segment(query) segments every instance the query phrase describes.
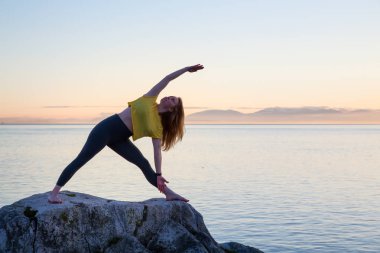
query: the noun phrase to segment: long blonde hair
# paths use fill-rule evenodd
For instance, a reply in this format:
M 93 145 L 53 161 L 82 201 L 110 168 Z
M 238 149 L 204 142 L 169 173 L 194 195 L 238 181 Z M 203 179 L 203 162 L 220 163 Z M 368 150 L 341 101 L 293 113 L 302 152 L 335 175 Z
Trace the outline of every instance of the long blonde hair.
M 174 146 L 177 142 L 182 140 L 184 133 L 184 111 L 183 106 L 182 99 L 178 97 L 178 103 L 173 109 L 173 111 L 169 111 L 162 113 L 160 113 L 161 121 L 163 128 L 162 146 L 164 151 L 167 151 Z

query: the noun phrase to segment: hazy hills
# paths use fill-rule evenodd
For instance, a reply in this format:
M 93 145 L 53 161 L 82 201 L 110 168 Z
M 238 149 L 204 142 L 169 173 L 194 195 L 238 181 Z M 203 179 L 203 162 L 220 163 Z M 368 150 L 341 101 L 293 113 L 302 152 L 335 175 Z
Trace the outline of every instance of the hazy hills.
M 232 110 L 208 110 L 191 114 L 186 117 L 186 123 L 189 124 L 267 124 L 380 124 L 380 110 L 371 110 L 365 109 L 353 110 L 341 108 L 317 107 L 303 107 L 295 108 L 273 107 L 263 109 L 254 113 L 243 113 Z
M 380 110 L 360 109 L 331 108 L 327 107 L 300 107 L 296 108 L 278 107 L 271 107 L 252 113 L 244 113 L 234 110 L 207 110 L 187 115 L 185 121 L 186 124 L 380 124 Z M 0 118 L 0 124 L 95 124 L 115 113 L 102 113 L 95 116 L 63 118 L 42 118 L 29 116 L 17 117 L 8 117 Z

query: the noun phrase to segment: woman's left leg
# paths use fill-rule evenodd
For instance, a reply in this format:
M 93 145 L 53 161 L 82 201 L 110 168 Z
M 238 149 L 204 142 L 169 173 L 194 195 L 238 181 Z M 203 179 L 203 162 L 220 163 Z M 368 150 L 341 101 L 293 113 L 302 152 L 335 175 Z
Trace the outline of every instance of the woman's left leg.
M 150 184 L 157 188 L 157 180 L 156 175 L 149 162 L 143 155 L 137 147 L 128 139 L 128 140 L 110 144 L 108 144 L 109 147 L 117 153 L 128 161 L 134 164 L 138 167 L 139 167 Z
M 157 178 L 155 173 L 150 165 L 148 160 L 147 160 L 136 146 L 129 140 L 110 144 L 108 146 L 117 153 L 125 159 L 139 167 L 148 181 L 157 188 Z M 166 196 L 166 200 L 178 200 L 188 202 L 189 200 L 183 197 L 176 193 L 166 186 L 164 192 L 163 192 Z

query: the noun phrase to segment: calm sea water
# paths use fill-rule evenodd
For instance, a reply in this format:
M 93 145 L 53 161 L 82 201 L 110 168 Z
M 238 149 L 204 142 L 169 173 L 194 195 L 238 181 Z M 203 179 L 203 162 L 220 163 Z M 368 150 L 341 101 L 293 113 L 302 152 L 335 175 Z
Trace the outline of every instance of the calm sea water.
M 218 242 L 234 241 L 253 246 L 267 252 L 380 252 L 380 125 L 193 125 L 186 127 L 185 139 L 171 151 L 163 153 L 163 172 L 172 189 L 190 199 L 190 203 L 203 215 L 205 222 L 211 233 Z M 0 207 L 37 193 L 49 191 L 54 185 L 61 171 L 79 152 L 93 126 L 89 125 L 0 125 Z M 110 149 L 106 148 L 80 170 L 63 189 L 119 200 L 140 201 L 162 195 L 147 182 L 138 168 L 125 161 Z M 153 149 L 150 139 L 146 138 L 134 142 L 153 164 Z

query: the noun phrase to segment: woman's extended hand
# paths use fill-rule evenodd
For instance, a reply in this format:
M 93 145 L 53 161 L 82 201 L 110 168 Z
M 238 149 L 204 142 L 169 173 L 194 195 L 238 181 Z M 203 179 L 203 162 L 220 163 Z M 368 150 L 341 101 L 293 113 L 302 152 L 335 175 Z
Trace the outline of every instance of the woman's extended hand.
M 157 186 L 159 190 L 159 191 L 163 193 L 166 186 L 165 183 L 169 183 L 165 178 L 161 176 L 157 176 Z
M 204 68 L 203 65 L 199 64 L 196 65 L 188 67 L 188 71 L 191 72 L 195 72 Z

